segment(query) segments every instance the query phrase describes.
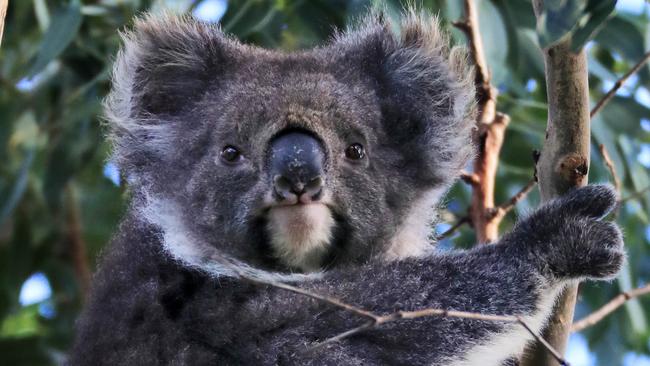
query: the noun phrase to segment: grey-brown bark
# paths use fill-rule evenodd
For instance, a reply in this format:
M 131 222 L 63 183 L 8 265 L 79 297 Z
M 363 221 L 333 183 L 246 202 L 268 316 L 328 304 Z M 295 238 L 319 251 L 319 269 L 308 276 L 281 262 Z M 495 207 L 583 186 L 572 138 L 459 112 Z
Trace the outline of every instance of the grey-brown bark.
M 537 164 L 537 171 L 541 196 L 543 202 L 563 194 L 569 189 L 586 184 L 589 164 L 590 140 L 590 117 L 587 60 L 585 50 L 576 53 L 571 50 L 571 39 L 568 37 L 544 50 L 548 105 L 548 120 L 546 136 L 541 155 Z M 543 336 L 553 347 L 561 352 L 565 349 L 572 321 L 576 298 L 577 286 L 569 286 L 559 298 L 553 313 L 544 332 Z M 554 365 L 558 364 L 539 345 L 535 345 L 522 359 L 522 366 L 539 365 Z M 539 17 L 543 3 L 543 0 L 534 0 L 535 13 Z

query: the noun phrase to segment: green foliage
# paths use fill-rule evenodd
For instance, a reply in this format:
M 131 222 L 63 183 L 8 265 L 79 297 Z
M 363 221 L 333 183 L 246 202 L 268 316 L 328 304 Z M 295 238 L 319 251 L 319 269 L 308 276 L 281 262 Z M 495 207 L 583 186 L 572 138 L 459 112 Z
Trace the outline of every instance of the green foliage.
M 614 9 L 616 4 L 616 0 L 544 0 L 542 6 L 537 24 L 537 28 L 541 47 L 547 47 L 565 37 L 572 37 L 572 45 L 574 50 L 580 49 L 590 39 L 604 23 Z
M 178 11 L 192 11 L 200 1 L 97 0 L 91 1 L 20 0 L 10 2 L 0 57 L 0 198 L 0 365 L 60 364 L 73 336 L 73 323 L 83 300 L 83 261 L 75 260 L 75 242 L 81 239 L 86 249 L 85 257 L 91 269 L 124 210 L 127 197 L 124 186 L 116 186 L 102 174 L 109 151 L 101 123 L 101 98 L 107 93 L 110 63 L 119 45 L 118 30 L 130 25 L 132 17 L 144 10 L 171 5 Z M 640 59 L 650 43 L 648 16 L 612 13 L 614 1 L 546 0 L 545 16 L 537 24 L 529 1 L 521 0 L 479 1 L 481 31 L 494 84 L 500 89 L 499 109 L 512 117 L 501 156 L 496 194 L 498 203 L 506 200 L 529 180 L 533 173 L 532 150 L 541 148 L 546 120 L 543 60 L 538 43 L 548 44 L 568 35 L 573 37 L 575 47 L 588 47 L 592 101 L 598 100 L 612 83 Z M 402 1 L 340 0 L 231 0 L 222 21 L 223 28 L 249 43 L 290 50 L 314 46 L 329 38 L 335 29 L 344 28 L 369 7 L 383 6 L 389 16 L 397 16 Z M 642 149 L 650 149 L 650 132 L 640 127 L 641 118 L 650 119 L 650 73 L 646 65 L 592 122 L 594 147 L 589 181 L 607 181 L 611 178 L 596 147 L 605 144 L 623 181 L 623 197 L 630 196 L 650 185 L 648 170 L 636 158 Z M 610 284 L 586 285 L 582 290 L 576 316 L 582 317 L 620 292 L 646 283 L 650 277 L 650 247 L 646 233 L 649 224 L 650 194 L 646 192 L 624 202 L 617 218 L 626 234 L 629 263 L 620 279 Z M 647 318 L 650 308 L 650 297 L 633 301 L 585 333 L 602 366 L 620 364 L 623 352 L 649 353 L 650 332 Z M 43 303 L 22 307 L 18 300 L 21 285 L 34 272 L 44 272 L 52 288 L 52 296 Z M 461 16 L 460 1 L 417 1 L 440 16 L 446 26 Z M 452 189 L 446 217 L 463 216 L 470 201 L 469 188 L 460 183 Z M 503 222 L 503 232 L 514 223 L 517 215 L 536 206 L 539 197 L 535 191 Z M 471 229 L 464 227 L 452 240 L 459 247 L 469 247 L 474 240 Z M 464 43 L 463 34 L 449 27 L 455 42 Z M 643 104 L 634 97 L 644 93 L 647 97 Z M 43 306 L 53 307 L 54 315 L 43 311 Z M 81 224 L 81 238 L 73 229 Z

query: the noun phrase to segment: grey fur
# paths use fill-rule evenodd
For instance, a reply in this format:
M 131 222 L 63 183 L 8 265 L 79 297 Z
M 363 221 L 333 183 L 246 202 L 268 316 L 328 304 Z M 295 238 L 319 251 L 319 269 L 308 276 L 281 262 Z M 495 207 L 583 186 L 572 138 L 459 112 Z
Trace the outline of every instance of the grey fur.
M 358 29 L 344 33 L 321 48 L 297 53 L 282 53 L 247 46 L 223 35 L 218 28 L 187 18 L 145 16 L 124 36 L 125 46 L 116 59 L 113 90 L 105 103 L 117 162 L 129 178 L 133 202 L 95 276 L 92 295 L 78 325 L 78 332 L 69 363 L 74 365 L 157 364 L 364 365 L 373 364 L 446 365 L 499 364 L 520 351 L 530 337 L 517 326 L 482 321 L 436 318 L 396 322 L 315 351 L 306 351 L 305 347 L 358 325 L 361 319 L 308 298 L 271 287 L 250 284 L 237 276 L 242 273 L 259 279 L 287 281 L 380 313 L 429 307 L 524 316 L 536 330 L 541 329 L 558 291 L 570 281 L 612 278 L 624 260 L 621 233 L 615 225 L 599 221 L 617 202 L 612 188 L 605 186 L 584 187 L 539 209 L 496 244 L 465 251 L 448 253 L 396 251 L 404 232 L 426 232 L 428 219 L 413 219 L 414 207 L 424 207 L 422 215 L 434 214 L 432 209 L 472 154 L 470 139 L 473 123 L 472 74 L 460 50 L 449 51 L 434 19 L 411 13 L 404 17 L 399 35 L 375 15 L 366 18 Z M 270 253 L 265 225 L 272 177 L 268 176 L 267 158 L 269 141 L 286 128 L 307 130 L 321 140 L 325 151 L 324 199 L 336 222 L 329 256 L 323 259 L 323 273 L 296 274 Z M 219 152 L 226 145 L 238 146 L 246 156 L 244 162 L 234 167 L 219 161 Z M 341 153 L 353 141 L 365 145 L 368 157 L 355 165 L 346 161 Z

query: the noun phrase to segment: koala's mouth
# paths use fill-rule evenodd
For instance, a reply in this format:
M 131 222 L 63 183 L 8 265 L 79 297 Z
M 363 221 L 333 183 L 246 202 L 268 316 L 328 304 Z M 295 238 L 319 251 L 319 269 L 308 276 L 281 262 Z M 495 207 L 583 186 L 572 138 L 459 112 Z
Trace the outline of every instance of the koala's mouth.
M 312 202 L 307 204 L 298 203 L 291 205 L 275 205 L 269 208 L 266 213 L 266 230 L 268 234 L 271 248 L 274 256 L 283 264 L 291 268 L 307 272 L 319 270 L 331 250 L 336 223 L 332 210 L 325 204 L 321 202 Z

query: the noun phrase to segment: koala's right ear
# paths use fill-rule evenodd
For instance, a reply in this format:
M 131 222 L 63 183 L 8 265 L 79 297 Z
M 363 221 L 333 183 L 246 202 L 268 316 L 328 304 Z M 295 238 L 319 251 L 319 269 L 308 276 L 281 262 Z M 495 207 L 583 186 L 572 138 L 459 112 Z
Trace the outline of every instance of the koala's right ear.
M 114 147 L 113 157 L 124 170 L 131 174 L 148 159 L 170 142 L 169 138 L 173 133 L 169 122 L 183 110 L 192 107 L 208 88 L 219 82 L 230 67 L 236 63 L 242 45 L 222 34 L 218 26 L 201 22 L 188 16 L 178 16 L 164 13 L 146 15 L 136 20 L 133 29 L 122 34 L 123 44 L 113 65 L 112 88 L 105 101 L 105 116 L 109 123 L 110 135 Z

